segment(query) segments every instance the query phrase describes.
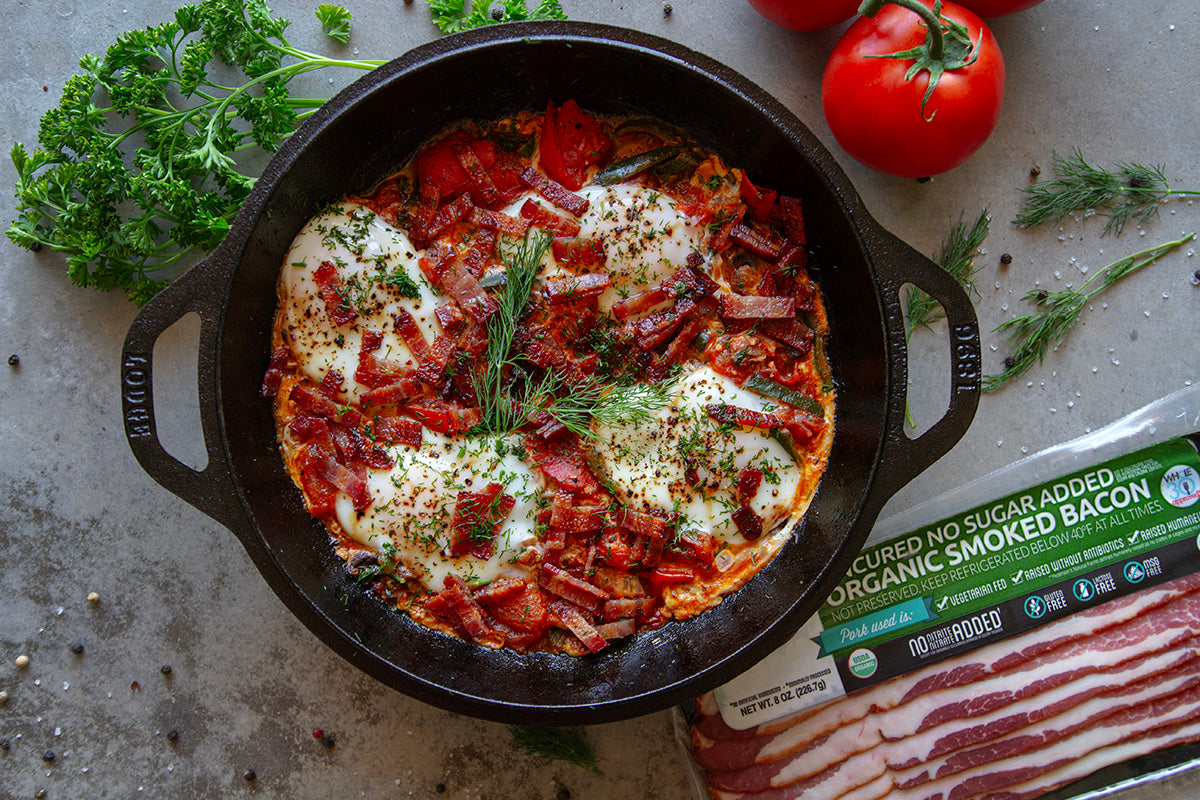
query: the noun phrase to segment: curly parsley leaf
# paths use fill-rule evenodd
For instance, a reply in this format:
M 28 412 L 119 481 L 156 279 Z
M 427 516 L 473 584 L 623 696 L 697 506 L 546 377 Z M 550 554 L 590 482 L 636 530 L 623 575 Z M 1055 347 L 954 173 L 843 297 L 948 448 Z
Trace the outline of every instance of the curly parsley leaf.
M 324 3 L 317 8 L 315 15 L 320 22 L 324 33 L 328 36 L 341 44 L 347 44 L 351 30 L 351 15 L 349 11 L 342 7 L 331 4 Z
M 297 75 L 327 66 L 371 70 L 384 62 L 333 59 L 296 49 L 283 35 L 290 22 L 274 16 L 263 0 L 205 0 L 178 8 L 172 21 L 121 34 L 102 56 L 86 55 L 79 61 L 82 72 L 67 80 L 58 106 L 42 115 L 36 149 L 16 143 L 9 154 L 16 171 L 17 216 L 7 231 L 8 238 L 27 249 L 48 249 L 64 255 L 72 283 L 101 290 L 121 289 L 140 306 L 168 283 L 176 263 L 198 251 L 212 250 L 224 239 L 231 221 L 254 185 L 255 177 L 240 170 L 238 159 L 252 147 L 272 152 L 325 99 L 291 97 L 286 83 Z M 348 26 L 349 13 L 328 10 L 317 18 Z M 220 81 L 208 76 L 220 62 Z M 242 77 L 229 82 L 230 71 Z
M 532 11 L 528 10 L 525 0 L 500 0 L 498 5 L 492 0 L 428 0 L 431 16 L 438 28 L 445 33 L 454 33 L 494 23 L 530 20 L 567 19 L 559 0 L 541 0 Z M 493 4 L 498 6 L 492 11 Z

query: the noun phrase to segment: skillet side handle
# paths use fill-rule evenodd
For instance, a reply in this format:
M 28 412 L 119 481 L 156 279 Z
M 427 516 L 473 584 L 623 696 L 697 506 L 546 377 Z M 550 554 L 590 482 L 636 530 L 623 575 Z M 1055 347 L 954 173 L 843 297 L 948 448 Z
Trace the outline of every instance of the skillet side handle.
M 212 288 L 221 285 L 228 270 L 221 262 L 218 251 L 177 279 L 151 299 L 142 309 L 130 327 L 122 350 L 121 377 L 122 412 L 126 439 L 135 457 L 146 472 L 161 485 L 227 527 L 237 530 L 236 491 L 221 446 L 219 413 L 215 396 L 217 328 L 220 316 L 220 293 Z M 158 437 L 154 409 L 152 368 L 154 346 L 159 337 L 174 323 L 193 311 L 201 320 L 198 361 L 200 418 L 207 458 L 205 469 L 197 471 L 177 460 L 164 449 Z M 214 354 L 212 358 L 202 357 L 206 353 Z
M 951 355 L 951 389 L 948 407 L 941 419 L 915 440 L 905 433 L 906 391 L 891 392 L 886 435 L 878 477 L 888 497 L 945 454 L 963 437 L 972 422 L 980 400 L 982 373 L 980 336 L 977 316 L 968 294 L 947 271 L 889 232 L 880 229 L 872 251 L 884 291 L 885 317 L 889 349 L 893 364 L 900 364 L 896 377 L 900 386 L 907 387 L 907 349 L 905 328 L 899 293 L 903 284 L 912 283 L 929 294 L 940 303 L 946 314 Z

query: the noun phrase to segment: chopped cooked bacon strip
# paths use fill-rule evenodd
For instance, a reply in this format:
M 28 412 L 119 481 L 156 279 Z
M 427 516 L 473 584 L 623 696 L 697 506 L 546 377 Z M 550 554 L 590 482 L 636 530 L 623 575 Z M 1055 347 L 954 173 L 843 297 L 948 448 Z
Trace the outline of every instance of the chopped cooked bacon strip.
M 615 524 L 639 535 L 661 540 L 669 534 L 673 526 L 673 522 L 650 513 L 642 512 L 627 508 L 621 508 L 615 514 Z
M 305 473 L 321 478 L 349 496 L 356 511 L 365 511 L 371 504 L 371 495 L 364 478 L 336 460 L 334 453 L 325 448 L 310 444 L 304 448 L 298 456 L 297 461 L 303 478 Z
M 360 412 L 350 407 L 340 406 L 326 396 L 302 384 L 296 384 L 290 392 L 290 399 L 300 408 L 313 414 L 352 426 L 357 426 L 362 418 Z
M 481 228 L 473 241 L 470 249 L 464 259 L 464 266 L 473 277 L 478 278 L 482 276 L 486 270 L 498 238 L 498 234 L 496 230 L 485 228 Z
M 557 215 L 530 199 L 525 201 L 520 210 L 521 217 L 529 220 L 530 224 L 559 236 L 578 236 L 581 230 L 579 223 L 573 220 Z
M 572 269 L 601 267 L 606 263 L 607 256 L 605 250 L 604 238 L 599 237 L 557 236 L 552 240 L 551 251 L 555 260 L 560 264 Z
M 600 492 L 600 486 L 588 468 L 583 455 L 578 448 L 539 442 L 527 438 L 527 444 L 535 465 L 551 480 L 568 491 L 591 494 Z
M 422 434 L 423 427 L 420 422 L 414 419 L 396 416 L 379 416 L 373 419 L 373 428 L 376 440 L 403 444 L 417 449 L 423 441 Z
M 795 318 L 795 300 L 791 297 L 766 297 L 728 294 L 718 295 L 719 315 L 724 319 L 785 319 Z
M 789 241 L 784 245 L 775 263 L 784 269 L 793 270 L 799 268 L 803 268 L 807 266 L 809 257 L 806 249 L 802 246 Z
M 749 505 L 742 505 L 737 508 L 731 516 L 739 533 L 748 541 L 757 540 L 763 533 L 763 521 Z
M 602 617 L 607 620 L 612 620 L 635 617 L 644 614 L 653 609 L 655 602 L 653 598 L 630 598 L 609 599 L 605 602 Z
M 317 392 L 334 401 L 342 391 L 345 381 L 344 377 L 339 371 L 331 369 L 325 373 L 317 387 Z
M 797 245 L 803 245 L 807 243 L 801 200 L 795 197 L 782 196 L 778 197 L 778 207 L 783 225 L 784 231 L 789 241 Z
M 734 424 L 744 427 L 753 427 L 770 430 L 783 427 L 784 423 L 776 414 L 756 411 L 726 404 L 709 404 L 706 408 L 708 415 L 719 423 Z
M 436 183 L 422 180 L 419 189 L 418 202 L 412 214 L 412 237 L 418 241 L 424 241 L 428 238 L 426 232 L 432 223 L 442 196 L 442 192 Z
M 401 306 L 393 316 L 393 323 L 397 333 L 416 358 L 420 360 L 425 356 L 429 346 L 421 330 L 409 311 Z
M 637 576 L 633 573 L 626 570 L 601 566 L 594 569 L 594 580 L 597 586 L 603 589 L 615 598 L 640 598 L 645 597 L 645 590 Z
M 595 626 L 596 633 L 607 640 L 632 636 L 636 631 L 636 625 L 633 619 L 627 618 L 605 623 Z
M 783 249 L 783 243 L 779 241 L 774 241 L 765 234 L 755 229 L 739 223 L 731 228 L 729 234 L 731 240 L 751 252 L 763 258 L 773 262 L 778 259 Z
M 562 495 L 557 495 L 551 505 L 550 525 L 567 533 L 577 534 L 600 530 L 606 522 L 607 514 L 607 507 L 600 505 L 579 506 Z
M 608 646 L 608 641 L 596 631 L 590 622 L 576 607 L 562 600 L 551 600 L 548 606 L 550 616 L 581 640 L 591 653 L 596 653 Z
M 552 301 L 565 301 L 595 298 L 611 285 L 611 276 L 606 273 L 590 273 L 582 275 L 549 279 L 545 292 L 546 297 Z
M 773 319 L 765 321 L 757 327 L 762 332 L 784 343 L 796 350 L 802 358 L 811 352 L 813 342 L 815 337 L 814 332 L 797 319 Z
M 479 282 L 459 259 L 452 247 L 436 248 L 431 257 L 421 258 L 418 263 L 420 268 L 429 280 L 452 297 L 465 312 L 477 321 L 483 323 L 499 308 L 497 302 L 487 294 Z
M 314 279 L 318 287 L 318 292 L 325 305 L 327 311 L 336 325 L 345 325 L 357 318 L 357 313 L 350 304 L 344 283 L 338 275 L 334 264 L 329 261 L 323 261 L 314 273 Z
M 272 353 L 267 370 L 265 374 L 260 392 L 261 397 L 273 397 L 277 395 L 281 384 L 284 369 L 287 365 L 289 357 L 289 350 L 285 345 L 275 349 Z
M 811 312 L 816 310 L 816 304 L 818 292 L 815 286 L 810 283 L 797 283 L 792 292 L 792 296 L 795 301 L 797 311 L 804 311 Z
M 412 374 L 413 369 L 397 361 L 386 359 L 367 351 L 359 351 L 358 365 L 354 374 L 355 381 L 360 385 L 374 388 L 387 385 Z
M 717 290 L 717 284 L 691 266 L 678 268 L 658 285 L 644 290 L 614 303 L 611 313 L 621 322 L 634 315 L 645 312 L 669 299 L 690 298 L 695 299 L 710 295 Z
M 592 613 L 599 613 L 603 603 L 609 596 L 606 591 L 574 576 L 562 569 L 550 564 L 542 563 L 538 575 L 538 583 L 543 589 Z
M 557 182 L 543 175 L 531 167 L 527 167 L 519 173 L 519 178 L 522 183 L 533 189 L 551 203 L 576 217 L 580 217 L 588 210 L 590 203 L 587 199 L 571 191 Z
M 428 391 L 426 385 L 416 378 L 409 375 L 360 394 L 361 405 L 365 408 L 376 408 L 395 405 L 426 395 Z
M 692 316 L 679 330 L 664 354 L 664 360 L 668 363 L 676 363 L 683 360 L 685 354 L 705 326 L 705 320 L 698 316 Z
M 472 213 L 472 222 L 487 230 L 503 233 L 511 236 L 518 237 L 524 236 L 529 226 L 529 220 L 516 217 L 506 214 L 477 207 Z
M 486 559 L 492 556 L 495 535 L 515 505 L 515 498 L 503 493 L 503 485 L 492 482 L 481 492 L 463 490 L 458 493 L 451 525 L 452 537 L 448 550 L 450 557 L 460 557 L 468 553 L 480 559 Z
M 511 578 L 499 578 L 475 590 L 472 595 L 475 600 L 482 604 L 490 604 L 513 597 L 524 592 L 527 585 L 523 580 Z
M 445 369 L 457 347 L 457 341 L 456 337 L 444 334 L 435 339 L 415 372 L 415 376 L 431 385 L 439 385 L 444 376 Z
M 803 447 L 808 445 L 825 429 L 825 422 L 823 418 L 817 417 L 799 409 L 784 411 L 785 421 L 784 426 L 796 445 Z
M 472 640 L 481 645 L 496 648 L 503 646 L 503 638 L 487 624 L 482 608 L 471 596 L 464 581 L 456 575 L 448 575 L 444 580 L 445 589 L 443 593 L 448 609 L 455 614 Z
M 419 239 L 432 240 L 444 233 L 454 224 L 467 218 L 475 207 L 469 194 L 464 194 L 452 202 L 438 209 L 422 232 L 423 236 L 418 236 Z
M 676 303 L 674 307 L 654 312 L 638 321 L 634 327 L 638 347 L 644 350 L 650 350 L 668 339 L 683 323 L 696 307 L 696 303 L 689 298 L 683 298 Z
M 469 190 L 477 204 L 484 205 L 491 205 L 499 199 L 499 193 L 496 186 L 472 146 L 468 144 L 461 144 L 453 147 L 454 155 L 468 176 L 471 185 Z
M 752 466 L 746 466 L 741 469 L 737 478 L 736 487 L 738 499 L 744 504 L 748 504 L 757 493 L 761 484 L 763 477 L 762 471 Z

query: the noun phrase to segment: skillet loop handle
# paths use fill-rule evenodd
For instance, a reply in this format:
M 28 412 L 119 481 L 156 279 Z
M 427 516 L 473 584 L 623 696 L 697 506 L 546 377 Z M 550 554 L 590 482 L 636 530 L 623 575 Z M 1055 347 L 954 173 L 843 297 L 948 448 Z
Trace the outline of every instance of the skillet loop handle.
M 126 438 L 135 457 L 146 472 L 160 484 L 227 527 L 236 528 L 236 490 L 221 446 L 220 421 L 215 388 L 217 329 L 221 312 L 220 291 L 214 290 L 229 271 L 220 262 L 219 251 L 177 279 L 151 299 L 142 309 L 130 327 L 122 350 L 121 377 L 122 413 Z M 164 449 L 158 437 L 153 396 L 153 352 L 156 341 L 169 327 L 190 313 L 197 313 L 201 322 L 199 352 L 213 354 L 212 358 L 198 357 L 200 414 L 207 464 L 203 470 L 197 471 L 177 460 Z
M 888 421 L 878 478 L 888 497 L 949 451 L 965 434 L 975 416 L 981 393 L 982 369 L 980 337 L 977 315 L 967 293 L 948 272 L 892 234 L 880 229 L 877 243 L 875 265 L 884 289 L 885 323 L 892 363 L 897 366 L 894 377 L 898 387 L 907 387 L 907 343 L 899 292 L 904 283 L 912 283 L 929 294 L 940 303 L 946 314 L 951 355 L 951 389 L 948 407 L 942 418 L 916 439 L 910 439 L 904 430 L 906 391 L 890 391 Z

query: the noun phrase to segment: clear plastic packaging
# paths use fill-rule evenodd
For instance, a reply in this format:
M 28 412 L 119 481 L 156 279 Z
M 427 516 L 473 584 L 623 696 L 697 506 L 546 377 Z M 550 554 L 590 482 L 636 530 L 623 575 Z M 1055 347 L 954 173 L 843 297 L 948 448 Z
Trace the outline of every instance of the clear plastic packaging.
M 971 507 L 1117 456 L 1171 439 L 1200 431 L 1200 385 L 1190 386 L 1154 402 L 1101 429 L 1074 440 L 1047 448 L 994 472 L 878 521 L 866 545 L 882 542 Z M 1200 742 L 1164 750 L 1105 768 L 1073 784 L 1043 796 L 1048 800 L 1082 800 L 1155 798 L 1200 796 Z M 675 709 L 673 726 L 695 800 L 710 798 L 703 772 L 691 758 L 688 724 L 692 709 L 685 707 Z

